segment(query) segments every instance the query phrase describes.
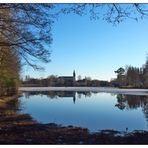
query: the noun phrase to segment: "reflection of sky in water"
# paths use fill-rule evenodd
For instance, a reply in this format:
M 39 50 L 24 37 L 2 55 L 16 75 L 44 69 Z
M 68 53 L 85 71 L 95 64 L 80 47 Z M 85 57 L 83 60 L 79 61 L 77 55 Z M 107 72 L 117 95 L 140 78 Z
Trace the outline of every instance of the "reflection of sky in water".
M 114 106 L 117 104 L 117 100 L 116 95 L 112 95 L 108 93 L 101 93 L 93 94 L 90 96 L 91 97 L 82 95 L 80 99 L 78 96 L 77 92 L 75 98 L 76 96 L 75 104 L 74 104 L 72 95 L 71 97 L 62 97 L 52 98 L 52 100 L 49 96 L 45 95 L 30 95 L 29 99 L 24 96 L 20 98 L 23 107 L 22 108 L 22 112 L 30 114 L 33 118 L 39 122 L 44 123 L 48 123 L 52 122 L 63 125 L 69 125 L 85 127 L 89 129 L 91 130 L 89 131 L 94 131 L 102 129 L 109 129 L 124 130 L 128 127 L 129 131 L 135 130 L 135 129 L 139 130 L 144 129 L 142 130 L 147 130 L 147 123 L 143 112 L 141 107 L 139 107 L 135 109 L 127 109 L 121 110 L 117 107 Z

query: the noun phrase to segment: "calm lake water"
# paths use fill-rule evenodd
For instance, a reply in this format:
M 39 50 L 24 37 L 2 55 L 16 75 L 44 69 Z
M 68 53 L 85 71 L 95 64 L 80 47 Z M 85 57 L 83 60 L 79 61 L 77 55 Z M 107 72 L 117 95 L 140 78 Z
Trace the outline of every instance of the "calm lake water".
M 112 129 L 121 131 L 125 131 L 128 127 L 128 131 L 139 130 L 148 130 L 148 96 L 139 96 L 127 95 L 104 93 L 78 92 L 80 93 L 74 92 L 64 92 L 26 92 L 19 98 L 20 102 L 20 113 L 25 113 L 30 114 L 33 119 L 40 123 L 55 123 L 64 126 L 72 125 L 87 128 L 92 132 L 104 129 Z

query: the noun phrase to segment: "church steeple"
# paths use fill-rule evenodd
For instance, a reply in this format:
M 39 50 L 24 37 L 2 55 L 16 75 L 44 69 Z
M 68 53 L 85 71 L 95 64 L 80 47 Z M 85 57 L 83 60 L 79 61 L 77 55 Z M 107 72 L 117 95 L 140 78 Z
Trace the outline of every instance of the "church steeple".
M 75 69 L 73 72 L 73 76 L 75 79 L 76 76 Z
M 74 69 L 73 74 L 73 80 L 75 83 L 76 78 L 76 74 Z

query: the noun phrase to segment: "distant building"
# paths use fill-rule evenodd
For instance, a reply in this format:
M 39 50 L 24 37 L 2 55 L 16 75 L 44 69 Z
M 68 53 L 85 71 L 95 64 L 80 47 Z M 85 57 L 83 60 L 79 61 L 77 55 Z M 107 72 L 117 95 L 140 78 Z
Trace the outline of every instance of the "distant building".
M 73 76 L 62 76 L 58 77 L 58 83 L 62 86 L 75 86 L 76 78 L 76 74 L 74 69 L 73 74 Z

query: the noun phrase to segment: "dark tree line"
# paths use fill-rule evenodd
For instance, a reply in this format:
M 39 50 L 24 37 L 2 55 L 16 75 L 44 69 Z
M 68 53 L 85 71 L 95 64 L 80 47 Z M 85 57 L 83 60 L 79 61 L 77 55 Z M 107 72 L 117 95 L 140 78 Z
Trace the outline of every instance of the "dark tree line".
M 55 86 L 59 87 L 70 86 L 85 87 L 89 86 L 90 87 L 105 87 L 110 86 L 110 83 L 108 81 L 94 80 L 89 79 L 91 78 L 85 77 L 87 78 L 77 80 L 73 83 L 69 82 L 70 81 L 63 80 L 60 78 L 54 75 L 52 75 L 46 78 L 40 79 L 31 78 L 28 76 L 25 77 L 27 78 L 23 81 L 22 82 L 22 86 L 31 87 L 35 86 L 38 87 L 50 87 L 48 86 L 57 87 Z
M 148 57 L 146 61 L 146 62 L 143 66 L 139 68 L 139 67 L 128 66 L 125 68 L 120 67 L 117 71 L 114 72 L 117 73 L 117 78 L 111 81 L 111 83 L 115 86 L 121 87 L 132 88 L 148 88 Z

